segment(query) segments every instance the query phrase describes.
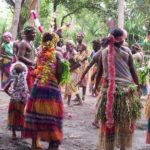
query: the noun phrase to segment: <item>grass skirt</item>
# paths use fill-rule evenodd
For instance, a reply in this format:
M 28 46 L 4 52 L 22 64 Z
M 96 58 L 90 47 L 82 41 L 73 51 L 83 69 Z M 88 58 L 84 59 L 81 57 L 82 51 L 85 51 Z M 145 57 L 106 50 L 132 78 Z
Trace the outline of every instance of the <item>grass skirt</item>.
M 115 90 L 114 99 L 113 111 L 114 125 L 111 129 L 106 127 L 106 119 L 105 112 L 107 97 L 107 86 L 104 87 L 102 92 L 101 101 L 98 110 L 97 117 L 101 120 L 100 135 L 98 146 L 98 150 L 114 150 L 115 147 L 121 148 L 122 147 L 127 148 L 131 147 L 133 131 L 134 131 L 134 124 L 136 120 L 140 117 L 141 109 L 140 96 L 135 85 L 121 85 L 121 84 L 116 86 Z
M 26 106 L 25 115 L 25 123 L 23 137 L 26 138 L 36 138 L 38 135 L 42 140 L 50 142 L 53 145 L 59 145 L 61 142 L 63 138 L 62 126 L 63 120 L 63 105 L 62 101 L 61 92 L 58 86 L 55 82 L 50 82 L 47 86 L 39 85 L 34 85 L 32 91 L 31 96 L 28 101 Z
M 23 130 L 24 118 L 24 113 L 23 115 L 24 111 L 25 104 L 23 102 L 17 101 L 18 102 L 14 101 L 10 101 L 9 105 L 8 116 L 8 126 L 10 130 L 14 130 L 19 131 Z

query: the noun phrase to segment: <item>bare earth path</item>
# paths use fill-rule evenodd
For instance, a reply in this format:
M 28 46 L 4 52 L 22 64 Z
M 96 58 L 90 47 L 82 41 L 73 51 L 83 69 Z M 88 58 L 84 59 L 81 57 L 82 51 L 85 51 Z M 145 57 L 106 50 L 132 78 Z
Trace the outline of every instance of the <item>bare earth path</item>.
M 95 105 L 96 99 L 92 97 L 88 94 L 86 97 L 85 103 L 84 101 L 83 106 L 74 106 L 68 107 L 66 106 L 66 102 L 64 102 L 65 110 L 64 131 L 64 140 L 62 146 L 61 144 L 61 149 L 64 150 L 96 150 L 96 145 L 98 137 L 98 129 L 95 129 L 91 124 L 93 120 L 95 111 Z M 5 93 L 1 92 L 0 93 L 0 150 L 30 150 L 31 142 L 30 140 L 21 140 L 21 139 L 14 141 L 11 140 L 11 132 L 7 130 L 7 112 L 8 108 L 9 98 Z M 135 138 L 133 142 L 133 146 L 132 150 L 150 150 L 150 145 L 146 145 L 145 143 L 146 133 L 146 119 L 142 116 L 141 120 L 138 121 L 137 126 L 138 127 L 135 133 Z M 47 143 L 42 142 L 46 150 L 47 147 Z M 17 135 L 20 136 L 20 134 Z M 144 104 L 144 99 L 143 102 Z M 74 103 L 73 101 L 72 104 Z

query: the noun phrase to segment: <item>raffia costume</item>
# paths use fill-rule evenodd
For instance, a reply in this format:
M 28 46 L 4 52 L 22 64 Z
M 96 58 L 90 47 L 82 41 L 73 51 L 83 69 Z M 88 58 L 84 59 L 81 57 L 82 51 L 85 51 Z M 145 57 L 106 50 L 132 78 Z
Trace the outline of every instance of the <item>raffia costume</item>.
M 70 82 L 67 83 L 65 89 L 65 99 L 68 95 L 77 94 L 78 94 L 79 91 L 77 86 L 76 86 L 79 80 L 79 68 L 76 69 L 72 71 L 71 70 L 70 78 Z M 71 67 L 76 64 L 77 61 L 78 63 L 79 59 L 79 53 L 77 53 L 74 49 L 71 54 L 70 52 L 69 54 L 67 53 L 68 56 L 65 55 L 64 57 L 70 62 L 70 67 Z
M 100 133 L 99 141 L 97 150 L 104 150 L 109 149 L 113 150 L 116 146 L 120 148 L 120 146 L 122 143 L 126 146 L 124 147 L 127 148 L 131 147 L 132 140 L 132 136 L 134 131 L 134 126 L 135 122 L 140 115 L 141 104 L 139 95 L 137 91 L 137 87 L 133 82 L 133 80 L 131 74 L 129 70 L 128 62 L 129 54 L 130 52 L 125 48 L 115 49 L 113 54 L 114 56 L 114 62 L 111 63 L 114 64 L 115 69 L 114 76 L 115 85 L 114 86 L 114 90 L 111 86 L 109 87 L 109 80 L 111 83 L 111 80 L 109 72 L 112 71 L 112 68 L 109 69 L 110 62 L 108 60 L 112 55 L 109 56 L 109 48 L 107 48 L 102 51 L 102 55 L 101 60 L 102 61 L 104 77 L 106 78 L 106 81 L 103 88 L 102 89 L 102 94 L 99 107 L 97 116 L 101 120 Z M 111 101 L 113 98 L 113 103 L 108 103 L 108 99 L 112 94 Z M 112 106 L 112 111 L 108 109 L 106 109 Z M 112 89 L 109 94 L 108 92 L 109 88 Z
M 61 92 L 57 76 L 57 70 L 58 72 L 61 68 L 58 69 L 58 60 L 56 56 L 56 51 L 54 47 L 53 42 L 50 42 L 50 44 L 47 42 L 46 46 L 43 45 L 41 50 L 38 54 L 37 61 L 37 67 L 34 71 L 36 78 L 34 85 L 32 89 L 31 95 L 27 103 L 26 107 L 25 116 L 24 137 L 26 138 L 30 138 L 35 139 L 35 138 L 40 136 L 41 140 L 48 141 L 52 147 L 56 147 L 60 144 L 63 139 L 63 132 L 62 128 L 63 122 L 63 104 L 62 99 Z M 54 39 L 54 43 L 56 39 L 57 35 Z M 63 81 L 65 79 L 62 79 L 62 83 Z

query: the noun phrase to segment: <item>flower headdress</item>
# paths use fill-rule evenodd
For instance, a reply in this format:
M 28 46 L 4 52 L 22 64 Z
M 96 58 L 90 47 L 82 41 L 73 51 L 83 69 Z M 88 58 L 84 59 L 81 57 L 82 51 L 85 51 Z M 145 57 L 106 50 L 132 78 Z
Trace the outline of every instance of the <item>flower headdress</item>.
M 59 37 L 56 33 L 52 33 L 53 37 L 52 36 L 52 40 L 49 40 L 45 42 L 42 42 L 42 46 L 44 47 L 55 48 L 56 43 L 59 41 Z

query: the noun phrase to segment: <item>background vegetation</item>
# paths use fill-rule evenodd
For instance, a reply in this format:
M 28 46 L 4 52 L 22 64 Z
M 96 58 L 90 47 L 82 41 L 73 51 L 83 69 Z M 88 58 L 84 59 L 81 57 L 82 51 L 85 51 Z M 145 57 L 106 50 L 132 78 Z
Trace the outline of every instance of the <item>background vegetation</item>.
M 94 39 L 101 38 L 107 35 L 109 30 L 107 23 L 108 19 L 111 18 L 115 21 L 117 27 L 118 9 L 118 0 L 39 0 L 2 0 L 2 4 L 0 6 L 0 31 L 1 35 L 5 30 L 10 30 L 14 32 L 12 28 L 14 27 L 13 20 L 13 16 L 15 16 L 15 10 L 20 1 L 20 10 L 17 32 L 13 34 L 17 37 L 25 25 L 29 24 L 33 24 L 33 20 L 31 19 L 30 12 L 32 9 L 36 9 L 39 13 L 40 21 L 45 30 L 48 30 L 50 25 L 50 20 L 52 12 L 56 12 L 57 16 L 55 20 L 55 29 L 62 26 L 66 23 L 71 23 L 70 29 L 64 30 L 63 35 L 65 39 L 72 38 L 75 42 L 76 34 L 80 31 L 85 32 L 85 41 L 89 46 L 90 50 L 91 41 Z M 142 42 L 146 38 L 147 34 L 150 29 L 150 15 L 149 17 L 150 9 L 150 0 L 125 0 L 125 28 L 128 32 L 128 37 L 127 41 L 129 44 L 129 46 L 136 42 Z M 38 32 L 35 42 L 36 46 L 38 46 L 40 41 L 40 36 L 41 36 Z M 5 9 L 1 9 L 2 5 L 5 6 Z

